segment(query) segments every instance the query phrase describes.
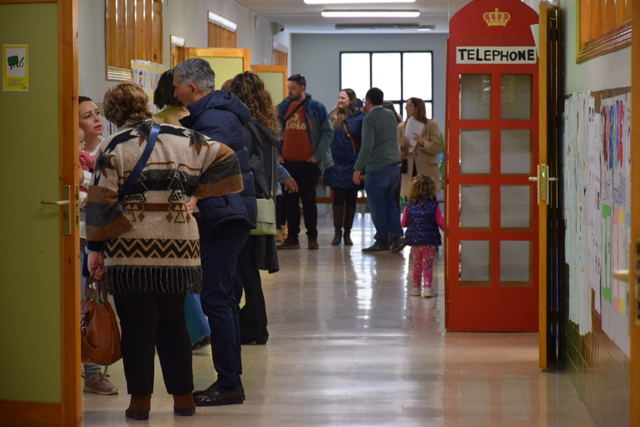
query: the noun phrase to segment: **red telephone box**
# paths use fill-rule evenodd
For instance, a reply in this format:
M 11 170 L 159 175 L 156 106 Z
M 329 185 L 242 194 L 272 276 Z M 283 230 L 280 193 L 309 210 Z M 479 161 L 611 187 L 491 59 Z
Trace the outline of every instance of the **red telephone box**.
M 516 0 L 474 0 L 451 18 L 448 45 L 447 94 L 447 167 L 446 211 L 447 219 L 446 246 L 446 329 L 453 331 L 536 331 L 538 327 L 538 221 L 535 187 L 529 180 L 538 162 L 538 82 L 537 51 L 531 25 L 538 24 L 538 14 L 523 2 Z

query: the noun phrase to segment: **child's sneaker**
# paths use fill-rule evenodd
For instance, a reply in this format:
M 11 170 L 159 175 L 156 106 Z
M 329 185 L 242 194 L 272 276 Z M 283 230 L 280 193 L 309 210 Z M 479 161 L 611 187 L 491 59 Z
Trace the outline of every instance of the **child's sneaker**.
M 412 296 L 421 296 L 420 286 L 411 286 L 410 288 L 409 295 Z
M 97 373 L 87 378 L 85 378 L 83 391 L 87 393 L 94 393 L 104 395 L 114 395 L 119 393 L 118 388 L 110 382 L 107 375 L 100 372 Z
M 423 287 L 423 291 L 422 296 L 425 298 L 432 298 L 435 294 L 432 289 L 431 287 Z

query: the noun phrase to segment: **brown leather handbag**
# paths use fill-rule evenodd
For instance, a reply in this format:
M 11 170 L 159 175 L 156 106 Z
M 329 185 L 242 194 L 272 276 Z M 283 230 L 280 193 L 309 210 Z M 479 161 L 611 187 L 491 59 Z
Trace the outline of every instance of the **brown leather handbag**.
M 92 363 L 107 366 L 113 364 L 122 357 L 119 326 L 113 309 L 107 298 L 107 293 L 104 278 L 97 280 L 92 275 L 90 278 L 81 302 L 81 358 L 84 363 Z

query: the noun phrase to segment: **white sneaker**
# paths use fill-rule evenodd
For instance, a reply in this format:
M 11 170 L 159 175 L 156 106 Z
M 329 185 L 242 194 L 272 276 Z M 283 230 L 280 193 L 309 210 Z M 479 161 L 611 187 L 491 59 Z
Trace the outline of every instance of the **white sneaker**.
M 434 293 L 431 287 L 423 287 L 422 292 L 422 296 L 425 298 L 431 298 L 435 296 L 435 291 Z
M 411 286 L 409 293 L 410 296 L 421 296 L 421 291 L 419 286 Z

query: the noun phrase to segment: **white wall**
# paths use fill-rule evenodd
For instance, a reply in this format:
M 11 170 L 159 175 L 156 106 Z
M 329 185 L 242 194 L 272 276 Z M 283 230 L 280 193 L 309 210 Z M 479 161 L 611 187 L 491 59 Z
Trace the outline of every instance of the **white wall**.
M 330 110 L 335 106 L 339 85 L 339 55 L 341 51 L 383 51 L 424 50 L 433 52 L 434 110 L 434 118 L 444 129 L 445 105 L 446 58 L 446 34 L 401 34 L 397 35 L 387 34 L 292 34 L 291 38 L 290 65 L 291 73 L 300 73 L 306 76 L 309 93 L 316 99 L 322 102 Z M 365 94 L 358 94 L 360 98 Z
M 208 42 L 207 25 L 207 14 L 210 10 L 238 24 L 238 47 L 250 48 L 252 64 L 272 65 L 272 55 L 273 37 L 271 31 L 271 22 L 255 13 L 228 0 L 164 0 L 163 27 L 163 59 L 165 64 L 169 65 L 170 36 L 175 35 L 185 38 L 187 47 L 206 47 Z M 105 61 L 104 0 L 79 0 L 79 54 L 80 94 L 91 97 L 100 102 L 106 89 L 116 84 L 105 80 Z M 286 45 L 288 40 L 282 37 L 279 42 Z

